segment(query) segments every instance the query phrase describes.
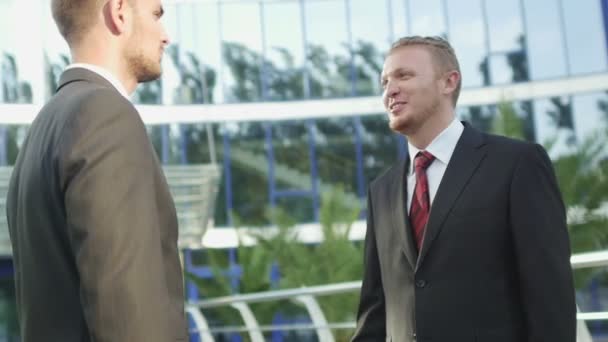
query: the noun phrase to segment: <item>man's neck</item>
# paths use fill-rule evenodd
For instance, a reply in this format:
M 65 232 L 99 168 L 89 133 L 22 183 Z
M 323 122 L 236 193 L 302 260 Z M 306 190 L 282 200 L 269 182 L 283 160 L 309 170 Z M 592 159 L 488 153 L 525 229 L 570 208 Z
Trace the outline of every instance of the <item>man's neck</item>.
M 423 125 L 413 134 L 407 135 L 408 141 L 414 146 L 420 150 L 426 149 L 431 142 L 442 132 L 451 124 L 455 117 L 453 110 L 448 116 L 447 112 L 445 115 L 437 115 L 436 119 L 432 120 L 432 118 L 423 123 Z
M 73 62 L 74 64 L 79 63 L 93 65 L 103 69 L 111 73 L 116 80 L 121 83 L 125 90 L 129 95 L 133 93 L 137 85 L 137 81 L 131 77 L 127 77 L 126 67 L 120 57 L 101 53 L 99 51 L 95 51 L 84 49 L 80 49 L 78 50 L 72 50 Z

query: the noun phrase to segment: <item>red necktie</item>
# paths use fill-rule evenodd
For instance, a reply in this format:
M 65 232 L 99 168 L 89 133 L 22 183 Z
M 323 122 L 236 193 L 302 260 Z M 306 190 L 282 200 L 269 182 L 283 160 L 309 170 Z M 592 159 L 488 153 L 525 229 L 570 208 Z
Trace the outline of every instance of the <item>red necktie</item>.
M 418 251 L 421 249 L 426 225 L 429 217 L 430 205 L 428 183 L 426 171 L 435 158 L 433 155 L 425 151 L 420 151 L 415 158 L 414 163 L 416 178 L 416 184 L 412 200 L 409 217 L 414 237 Z

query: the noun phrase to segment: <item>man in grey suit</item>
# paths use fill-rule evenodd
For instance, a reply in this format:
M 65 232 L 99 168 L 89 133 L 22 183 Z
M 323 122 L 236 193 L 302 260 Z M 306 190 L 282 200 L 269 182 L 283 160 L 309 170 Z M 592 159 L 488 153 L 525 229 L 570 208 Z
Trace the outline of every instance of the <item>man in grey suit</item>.
M 22 341 L 101 342 L 154 342 L 183 341 L 187 340 L 182 273 L 177 245 L 177 222 L 175 208 L 164 176 L 140 116 L 128 98 L 139 82 L 157 79 L 161 72 L 161 58 L 168 39 L 160 20 L 164 12 L 159 0 L 51 0 L 52 12 L 59 29 L 70 47 L 74 63 L 61 76 L 57 92 L 44 107 L 33 122 L 15 165 L 7 199 L 7 214 L 14 255 L 17 301 Z
M 364 259 L 364 274 L 354 342 L 370 341 L 495 342 L 575 342 L 576 325 L 574 293 L 565 210 L 550 160 L 540 145 L 482 133 L 455 119 L 455 108 L 461 84 L 459 67 L 454 51 L 446 40 L 432 37 L 405 37 L 396 42 L 388 53 L 382 73 L 383 97 L 391 129 L 408 137 L 408 158 L 391 168 L 371 183 L 368 198 L 368 212 Z

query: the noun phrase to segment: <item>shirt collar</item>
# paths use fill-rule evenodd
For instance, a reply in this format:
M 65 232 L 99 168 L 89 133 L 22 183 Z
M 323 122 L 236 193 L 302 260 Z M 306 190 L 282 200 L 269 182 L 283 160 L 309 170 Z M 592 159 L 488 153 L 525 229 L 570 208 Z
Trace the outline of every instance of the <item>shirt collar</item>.
M 463 125 L 459 120 L 455 119 L 436 137 L 435 137 L 425 150 L 432 154 L 436 159 L 446 165 L 447 165 L 452 155 L 458 141 L 464 129 Z M 408 151 L 410 160 L 408 174 L 412 174 L 414 171 L 413 164 L 414 166 L 414 159 L 420 150 L 408 142 Z
M 99 75 L 105 79 L 113 85 L 120 94 L 130 101 L 130 98 L 124 86 L 111 72 L 104 68 L 99 66 L 85 63 L 74 63 L 67 66 L 65 70 L 76 68 L 83 68 L 93 72 Z

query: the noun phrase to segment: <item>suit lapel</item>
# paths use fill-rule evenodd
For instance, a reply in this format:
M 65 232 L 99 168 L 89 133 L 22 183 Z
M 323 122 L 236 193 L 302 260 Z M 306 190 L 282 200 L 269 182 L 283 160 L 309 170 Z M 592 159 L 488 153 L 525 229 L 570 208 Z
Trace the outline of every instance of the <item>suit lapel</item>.
M 413 270 L 415 269 L 417 255 L 411 234 L 411 229 L 408 218 L 406 205 L 407 186 L 407 171 L 409 168 L 409 157 L 406 156 L 405 160 L 401 162 L 399 167 L 397 168 L 396 173 L 392 178 L 392 184 L 389 185 L 389 198 L 388 200 L 391 204 L 391 212 L 393 216 L 393 226 L 397 231 L 397 235 L 399 236 L 401 248 Z
M 428 223 L 425 232 L 422 249 L 416 265 L 416 269 L 421 265 L 432 243 L 439 233 L 448 214 L 473 174 L 485 156 L 485 149 L 479 148 L 484 145 L 483 136 L 477 131 L 470 127 L 465 122 L 465 128 L 459 140 L 445 172 L 443 176 L 439 187 L 432 204 Z

